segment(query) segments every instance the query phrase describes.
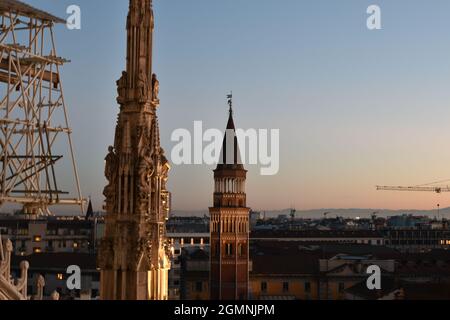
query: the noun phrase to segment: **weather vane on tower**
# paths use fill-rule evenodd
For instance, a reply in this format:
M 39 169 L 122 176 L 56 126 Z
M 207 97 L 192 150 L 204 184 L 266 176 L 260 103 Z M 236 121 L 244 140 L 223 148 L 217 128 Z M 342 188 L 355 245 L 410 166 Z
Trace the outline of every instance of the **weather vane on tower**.
M 228 103 L 230 109 L 229 110 L 230 113 L 234 112 L 233 111 L 233 100 L 232 102 L 233 97 L 233 93 L 231 91 L 231 93 L 227 95 Z

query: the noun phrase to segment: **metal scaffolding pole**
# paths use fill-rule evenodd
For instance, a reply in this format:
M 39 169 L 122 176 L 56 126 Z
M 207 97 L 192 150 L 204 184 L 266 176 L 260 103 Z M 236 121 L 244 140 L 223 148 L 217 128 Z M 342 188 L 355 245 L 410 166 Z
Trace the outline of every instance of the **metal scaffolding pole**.
M 82 196 L 71 134 L 71 129 L 61 81 L 60 68 L 67 60 L 57 56 L 53 28 L 56 23 L 64 23 L 63 20 L 15 0 L 8 0 L 0 4 L 0 206 L 6 203 L 17 203 L 23 205 L 24 213 L 28 214 L 47 215 L 51 213 L 49 208 L 54 205 L 77 205 L 83 214 L 85 201 Z M 74 188 L 77 197 L 65 198 L 68 193 L 58 188 L 58 166 L 63 160 L 63 155 L 70 155 Z M 65 137 L 67 150 L 60 150 Z

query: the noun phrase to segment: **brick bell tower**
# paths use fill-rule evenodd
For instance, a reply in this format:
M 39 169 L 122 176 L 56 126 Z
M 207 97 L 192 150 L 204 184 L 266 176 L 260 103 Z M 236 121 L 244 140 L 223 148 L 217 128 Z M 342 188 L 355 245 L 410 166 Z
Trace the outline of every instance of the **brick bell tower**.
M 234 125 L 232 103 L 232 98 L 230 94 L 228 102 L 230 107 L 226 133 L 218 166 L 214 171 L 215 188 L 214 193 L 214 206 L 209 208 L 210 216 L 210 243 L 211 247 L 210 270 L 210 290 L 212 300 L 248 300 L 249 270 L 249 213 L 250 209 L 246 207 L 245 181 L 247 172 L 240 160 L 240 153 Z

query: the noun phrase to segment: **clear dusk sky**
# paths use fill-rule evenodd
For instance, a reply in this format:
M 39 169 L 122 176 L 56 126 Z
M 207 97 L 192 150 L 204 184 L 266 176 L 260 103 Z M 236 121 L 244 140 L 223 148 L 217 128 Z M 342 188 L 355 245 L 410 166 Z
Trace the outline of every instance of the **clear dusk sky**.
M 193 130 L 193 121 L 202 120 L 205 128 L 224 128 L 227 120 L 226 95 L 231 89 L 234 93 L 236 126 L 243 128 L 280 129 L 280 173 L 275 176 L 259 176 L 259 167 L 250 165 L 247 182 L 248 204 L 255 209 L 280 209 L 295 205 L 297 209 L 332 208 L 349 208 L 432 209 L 440 202 L 442 208 L 450 205 L 450 194 L 377 192 L 374 185 L 415 185 L 450 177 L 450 1 L 398 0 L 154 0 L 155 17 L 154 70 L 159 76 L 161 105 L 159 112 L 162 143 L 169 155 L 174 143 L 170 141 L 171 132 L 179 127 Z M 112 144 L 118 108 L 115 83 L 125 66 L 125 24 L 128 6 L 128 0 L 24 0 L 30 4 L 66 18 L 66 8 L 73 3 L 82 9 L 82 30 L 70 31 L 61 25 L 57 27 L 58 54 L 72 60 L 63 70 L 63 83 L 71 118 L 83 193 L 93 198 L 95 208 L 100 209 L 102 202 L 104 160 L 108 145 Z M 177 210 L 205 210 L 211 205 L 213 188 L 212 168 L 207 166 L 174 166 L 170 176 L 170 188 L 173 193 L 173 208 Z M 382 11 L 382 31 L 369 31 L 366 26 L 367 6 L 378 4 Z M 65 180 L 68 166 L 58 173 Z

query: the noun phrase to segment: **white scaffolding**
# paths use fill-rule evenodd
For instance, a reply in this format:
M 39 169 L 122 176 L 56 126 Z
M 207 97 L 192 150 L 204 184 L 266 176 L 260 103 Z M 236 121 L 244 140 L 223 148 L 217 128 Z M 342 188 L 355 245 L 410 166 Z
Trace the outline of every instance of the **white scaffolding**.
M 60 67 L 68 61 L 56 55 L 53 29 L 54 23 L 64 23 L 63 20 L 15 0 L 1 0 L 0 7 L 0 206 L 6 203 L 23 204 L 24 214 L 51 215 L 49 207 L 53 205 L 78 205 L 83 212 L 84 201 L 82 196 L 72 143 L 70 126 L 60 76 Z M 60 189 L 57 178 L 56 168 L 63 158 L 63 154 L 68 154 L 71 158 L 75 188 L 77 193 L 76 198 L 69 198 L 68 193 Z M 68 150 L 59 155 L 53 152 L 66 144 Z

